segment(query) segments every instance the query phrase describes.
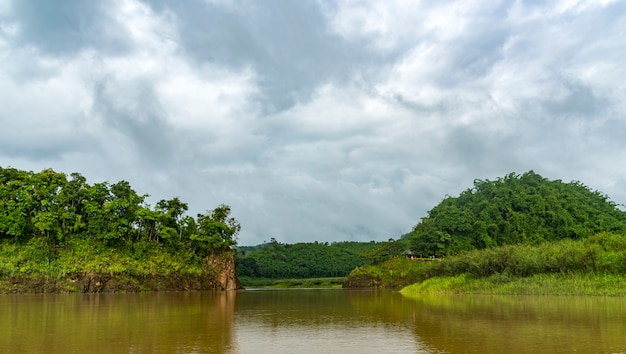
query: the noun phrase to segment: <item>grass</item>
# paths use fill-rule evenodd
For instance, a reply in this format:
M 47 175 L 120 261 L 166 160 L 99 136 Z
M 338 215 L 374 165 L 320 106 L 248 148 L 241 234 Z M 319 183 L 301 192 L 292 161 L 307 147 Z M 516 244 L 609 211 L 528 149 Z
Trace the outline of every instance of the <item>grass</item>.
M 418 281 L 414 284 L 403 288 L 402 293 L 409 296 L 416 296 L 422 294 L 457 293 L 518 295 L 522 294 L 545 295 L 581 295 L 626 296 L 626 235 L 611 233 L 602 233 L 583 240 L 565 240 L 532 246 L 528 245 L 511 245 L 495 248 L 466 252 L 426 265 L 419 270 Z
M 413 284 L 402 289 L 401 293 L 409 297 L 418 297 L 425 294 L 453 294 L 457 293 L 470 294 L 511 295 L 556 295 L 613 296 L 626 296 L 626 281 L 621 275 L 607 274 L 575 273 L 577 274 L 538 274 L 527 277 L 509 277 L 505 275 L 498 275 L 482 278 L 476 278 L 466 274 L 454 276 L 438 277 L 432 278 L 420 283 Z

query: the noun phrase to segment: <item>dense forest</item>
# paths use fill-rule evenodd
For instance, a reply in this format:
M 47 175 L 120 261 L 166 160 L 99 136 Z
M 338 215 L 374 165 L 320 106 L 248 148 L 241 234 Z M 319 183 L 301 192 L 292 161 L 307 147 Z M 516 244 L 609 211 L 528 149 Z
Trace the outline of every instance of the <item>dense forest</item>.
M 240 225 L 230 214 L 230 206 L 221 205 L 195 217 L 187 216 L 188 205 L 176 197 L 168 200 L 160 200 L 153 208 L 145 202 L 148 195 L 139 195 L 125 180 L 112 184 L 105 182 L 88 184 L 84 176 L 74 172 L 70 176 L 48 169 L 37 173 L 10 168 L 0 168 L 0 252 L 3 256 L 0 262 L 0 276 L 50 276 L 61 277 L 69 273 L 85 271 L 102 272 L 143 273 L 187 271 L 201 272 L 202 259 L 213 252 L 225 250 L 235 245 Z
M 622 211 L 604 194 L 591 190 L 580 182 L 565 183 L 560 180 L 550 180 L 530 171 L 521 175 L 513 173 L 493 181 L 485 180 L 476 180 L 473 187 L 463 192 L 457 197 L 447 197 L 439 204 L 429 211 L 427 216 L 419 222 L 408 236 L 412 249 L 420 254 L 442 256 L 477 249 L 482 249 L 511 244 L 522 244 L 537 245 L 547 241 L 555 241 L 565 239 L 583 239 L 601 232 L 624 232 L 626 228 L 626 212 Z
M 345 242 L 323 243 L 318 242 L 285 244 L 273 239 L 268 243 L 254 247 L 238 247 L 237 265 L 237 275 L 241 277 L 274 278 L 304 278 L 327 277 L 342 277 L 347 275 L 356 267 L 371 263 L 372 259 L 369 255 L 371 251 L 380 247 L 380 243 L 374 242 Z

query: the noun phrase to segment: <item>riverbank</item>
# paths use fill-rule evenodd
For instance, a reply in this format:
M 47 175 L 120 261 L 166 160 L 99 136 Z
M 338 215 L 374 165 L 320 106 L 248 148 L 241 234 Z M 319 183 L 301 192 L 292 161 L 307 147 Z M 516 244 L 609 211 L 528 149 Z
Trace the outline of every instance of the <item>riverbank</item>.
M 347 278 L 345 277 L 332 277 L 310 278 L 305 278 L 301 279 L 297 278 L 283 279 L 263 278 L 245 277 L 240 277 L 239 279 L 243 288 L 341 288 Z
M 404 288 L 403 293 L 409 295 L 451 293 L 492 294 L 577 295 L 626 296 L 626 236 L 618 233 L 600 233 L 591 237 L 580 240 L 567 239 L 535 245 L 517 244 L 465 252 L 443 258 L 436 262 L 426 262 L 417 260 L 395 259 L 355 269 L 346 282 L 345 287 Z
M 426 263 L 425 261 L 417 260 L 410 260 L 405 257 L 397 257 L 387 261 L 358 267 L 351 272 L 343 284 L 343 288 L 375 288 L 400 289 L 419 280 L 421 270 Z
M 401 292 L 404 296 L 417 298 L 427 294 L 470 294 L 493 295 L 556 295 L 579 296 L 615 296 L 626 297 L 626 280 L 622 275 L 612 274 L 573 273 L 569 274 L 554 273 L 552 274 L 537 274 L 527 277 L 514 277 L 503 274 L 496 274 L 488 277 L 478 278 L 465 274 L 455 276 L 437 277 L 402 288 Z
M 64 247 L 50 248 L 43 239 L 34 238 L 23 244 L 19 245 L 7 242 L 0 242 L 0 293 L 83 293 L 204 290 L 232 290 L 242 288 L 235 274 L 235 261 L 233 252 L 228 249 L 213 253 L 201 258 L 182 249 L 175 252 L 156 243 L 143 242 L 134 244 L 132 249 L 95 247 L 86 240 L 73 240 Z
M 115 274 L 90 273 L 69 275 L 59 279 L 45 278 L 8 277 L 0 280 L 0 293 L 11 294 L 35 294 L 58 293 L 123 293 L 149 291 L 181 291 L 204 290 L 214 290 L 220 288 L 214 276 L 206 275 L 188 275 L 184 276 L 175 274 L 160 275 L 131 276 L 120 274 Z

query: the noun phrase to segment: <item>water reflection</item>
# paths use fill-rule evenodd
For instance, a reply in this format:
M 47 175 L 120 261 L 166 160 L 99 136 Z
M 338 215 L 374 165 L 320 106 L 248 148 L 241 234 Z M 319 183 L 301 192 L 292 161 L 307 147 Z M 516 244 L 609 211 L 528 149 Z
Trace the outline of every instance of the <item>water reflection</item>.
M 87 295 L 40 295 L 0 296 L 0 353 L 305 353 L 557 353 L 561 352 L 608 353 L 626 352 L 626 299 L 593 297 L 469 296 L 427 296 L 409 300 L 395 291 L 303 290 L 250 290 L 239 292 L 189 292 Z
M 613 353 L 626 351 L 626 340 L 623 335 L 626 331 L 626 307 L 624 298 L 583 297 L 515 296 L 426 296 L 416 300 L 410 317 L 415 326 L 415 333 L 431 345 L 443 351 L 453 353 L 569 353 L 573 352 L 596 353 Z
M 240 294 L 237 302 L 235 320 L 237 349 L 242 353 L 413 353 L 428 353 L 433 352 L 417 340 L 407 323 L 396 319 L 393 313 L 388 312 L 391 299 L 403 300 L 399 295 L 388 292 L 356 291 L 347 291 L 327 289 L 315 290 L 275 290 L 247 291 Z
M 208 353 L 219 352 L 232 347 L 232 323 L 237 292 L 196 292 L 192 293 L 163 293 L 72 295 L 25 295 L 0 297 L 0 352 L 21 353 L 140 353 L 152 352 L 159 353 Z

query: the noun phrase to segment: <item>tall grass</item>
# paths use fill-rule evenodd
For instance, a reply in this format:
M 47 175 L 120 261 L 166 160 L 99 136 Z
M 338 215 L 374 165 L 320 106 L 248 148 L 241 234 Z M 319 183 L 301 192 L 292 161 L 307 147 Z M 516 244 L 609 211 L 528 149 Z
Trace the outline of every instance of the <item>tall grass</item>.
M 450 292 L 501 294 L 538 294 L 599 295 L 626 296 L 626 283 L 622 279 L 626 271 L 626 236 L 612 233 L 601 233 L 583 240 L 565 240 L 533 246 L 527 245 L 511 245 L 468 252 L 445 258 L 440 262 L 428 263 L 419 269 L 417 283 L 404 289 L 404 293 L 427 293 Z
M 567 239 L 556 242 L 546 243 L 537 246 L 523 245 L 510 245 L 482 250 L 469 251 L 455 256 L 446 257 L 442 262 L 433 262 L 422 267 L 419 276 L 421 281 L 434 277 L 451 276 L 467 274 L 477 278 L 490 276 L 496 274 L 504 274 L 521 277 L 526 277 L 537 274 L 572 273 L 583 273 L 592 272 L 606 274 L 626 274 L 626 236 L 608 233 L 603 233 L 584 240 L 575 240 Z

